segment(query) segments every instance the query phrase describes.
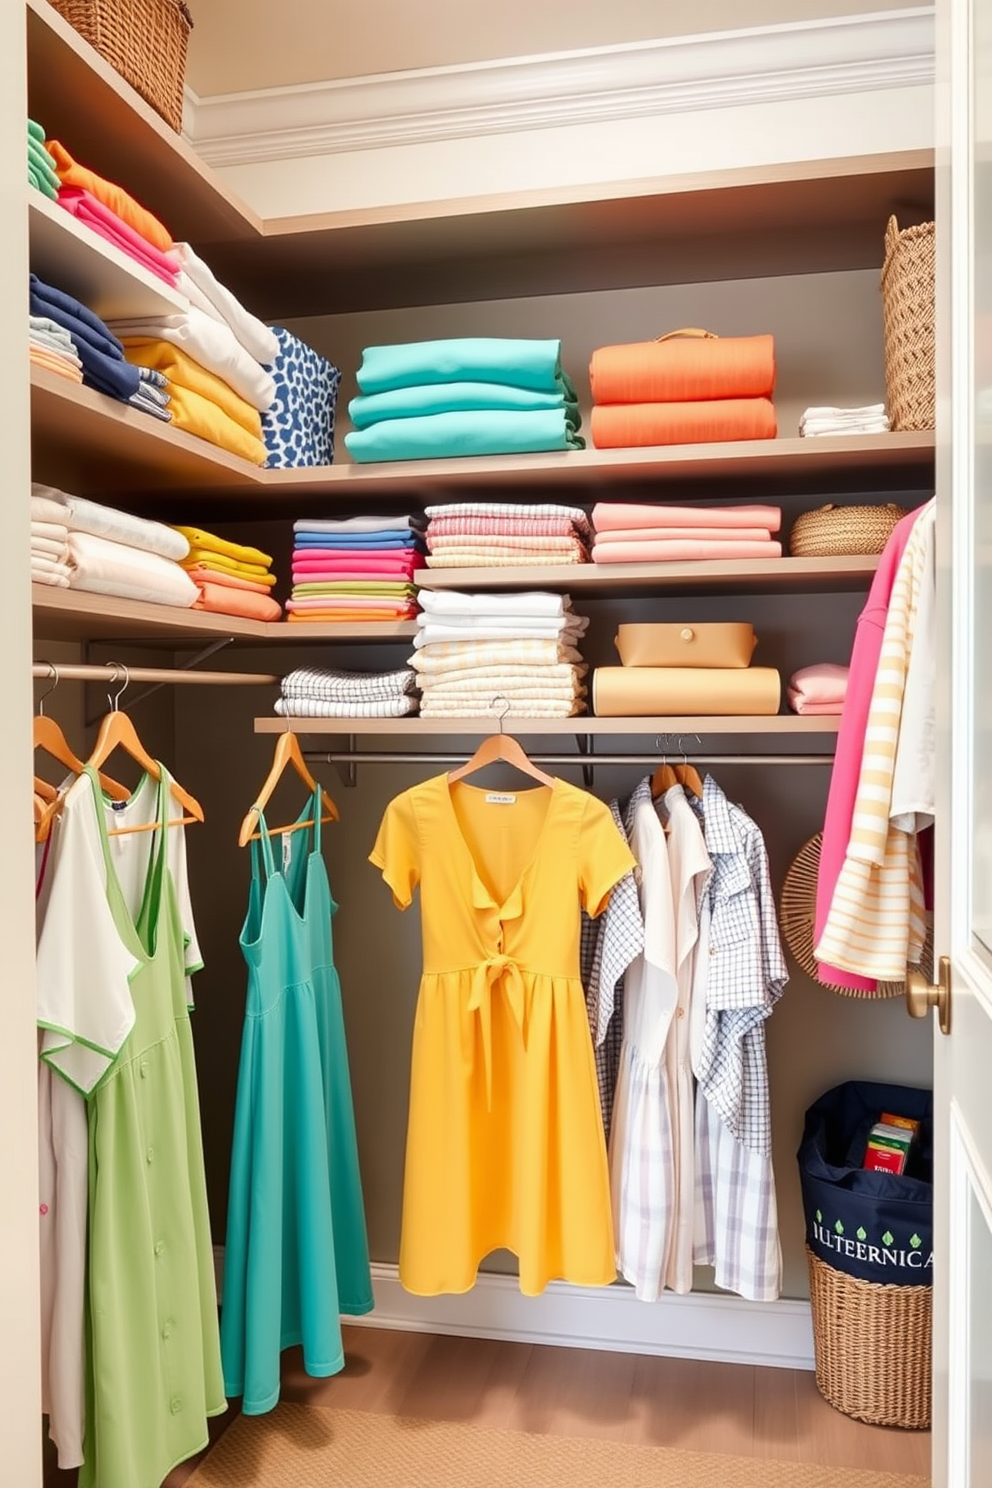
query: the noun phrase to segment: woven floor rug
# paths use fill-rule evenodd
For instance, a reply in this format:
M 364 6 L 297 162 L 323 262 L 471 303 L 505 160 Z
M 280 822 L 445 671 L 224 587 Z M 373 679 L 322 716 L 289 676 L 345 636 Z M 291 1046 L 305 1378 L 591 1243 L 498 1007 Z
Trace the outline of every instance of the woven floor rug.
M 498 1488 L 685 1488 L 928 1488 L 927 1478 L 888 1472 L 820 1468 L 799 1463 L 694 1452 L 592 1439 L 557 1436 L 283 1403 L 266 1416 L 237 1418 L 189 1480 L 187 1488 Z

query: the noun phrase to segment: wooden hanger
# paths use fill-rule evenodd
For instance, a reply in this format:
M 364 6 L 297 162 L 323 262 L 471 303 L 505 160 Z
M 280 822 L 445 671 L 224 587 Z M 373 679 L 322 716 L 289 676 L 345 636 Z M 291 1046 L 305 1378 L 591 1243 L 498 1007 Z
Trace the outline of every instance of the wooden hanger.
M 257 829 L 260 815 L 287 765 L 291 764 L 298 775 L 312 793 L 319 788 L 304 760 L 297 734 L 286 731 L 278 736 L 272 767 L 254 803 L 243 820 L 239 834 L 239 845 L 243 847 L 261 835 Z M 339 821 L 338 809 L 326 792 L 320 787 L 322 809 L 321 822 Z M 316 825 L 312 819 L 269 830 L 271 835 L 282 835 Z
M 551 787 L 555 786 L 555 778 L 541 770 L 529 758 L 516 738 L 504 732 L 502 727 L 503 719 L 509 710 L 509 705 L 505 699 L 497 697 L 493 702 L 502 701 L 507 704 L 499 716 L 499 732 L 484 739 L 469 760 L 463 765 L 448 773 L 448 783 L 455 783 L 491 763 L 506 762 L 544 785 Z
M 44 700 L 59 684 L 58 667 L 48 662 L 54 684 L 39 698 L 38 711 L 33 720 L 33 747 L 35 751 L 41 749 L 76 776 L 83 772 L 84 764 L 70 747 L 60 726 L 54 719 L 44 713 Z M 36 797 L 43 797 L 43 808 L 39 817 L 36 801 L 35 821 L 37 842 L 47 841 L 54 819 L 61 809 L 62 798 L 57 788 L 35 774 L 34 792 Z M 108 776 L 100 774 L 100 784 L 104 792 L 115 800 L 126 800 L 130 794 L 129 789 Z
M 680 783 L 673 767 L 667 762 L 667 745 L 661 763 L 653 773 L 650 784 L 650 792 L 653 800 L 658 800 L 674 785 Z M 656 750 L 661 748 L 660 739 L 656 739 Z
M 682 750 L 682 760 L 674 768 L 678 782 L 700 800 L 703 796 L 703 783 L 698 771 L 688 761 L 680 737 L 679 746 Z M 697 735 L 695 740 L 699 743 L 699 736 Z
M 98 770 L 116 749 L 121 747 L 153 780 L 160 781 L 162 777 L 160 767 L 143 746 L 130 716 L 118 708 L 119 698 L 128 685 L 127 668 L 120 664 L 125 680 L 119 692 L 110 699 L 111 709 L 103 719 L 95 746 L 86 764 Z M 201 805 L 174 780 L 169 778 L 170 791 L 185 813 L 181 818 L 166 821 L 168 827 L 203 822 L 204 814 Z M 158 829 L 158 820 L 109 830 L 109 835 L 123 835 Z M 116 668 L 118 663 L 110 663 Z

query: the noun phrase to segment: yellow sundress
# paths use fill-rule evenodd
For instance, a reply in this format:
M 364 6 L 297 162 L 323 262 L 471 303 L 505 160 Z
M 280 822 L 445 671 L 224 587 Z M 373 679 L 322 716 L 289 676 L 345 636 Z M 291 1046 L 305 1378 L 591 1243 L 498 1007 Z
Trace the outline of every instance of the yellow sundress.
M 595 917 L 604 909 L 613 886 L 635 863 L 606 805 L 568 782 L 514 792 L 491 791 L 440 775 L 402 792 L 386 808 L 370 861 L 380 869 L 398 907 L 407 908 L 420 884 L 424 965 L 414 1026 L 399 1268 L 402 1284 L 415 1295 L 464 1292 L 473 1286 L 481 1259 L 499 1247 L 516 1253 L 522 1293 L 538 1295 L 553 1278 L 583 1285 L 604 1285 L 616 1279 L 608 1171 L 593 1053 L 579 968 L 580 906 Z

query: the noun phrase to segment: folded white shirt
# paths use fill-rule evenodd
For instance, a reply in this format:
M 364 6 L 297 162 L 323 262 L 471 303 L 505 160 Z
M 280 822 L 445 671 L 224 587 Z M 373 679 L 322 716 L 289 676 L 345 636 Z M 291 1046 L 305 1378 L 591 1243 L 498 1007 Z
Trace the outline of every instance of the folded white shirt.
M 886 410 L 884 402 L 852 408 L 825 406 L 810 406 L 805 410 L 801 421 L 821 419 L 828 419 L 834 421 L 840 419 L 849 419 L 855 421 L 859 421 L 866 418 L 870 419 L 881 416 L 885 416 Z
M 391 517 L 376 517 L 370 516 L 341 519 L 317 519 L 307 518 L 294 521 L 294 532 L 337 533 L 376 533 L 397 530 L 422 530 L 425 524 L 421 516 L 411 515 Z
M 147 337 L 169 341 L 178 346 L 203 368 L 216 374 L 247 402 L 261 412 L 267 411 L 275 400 L 275 384 L 271 375 L 250 355 L 226 322 L 215 320 L 193 304 L 184 312 L 155 318 L 107 321 L 110 328 L 119 337 Z
M 428 627 L 419 631 L 414 638 L 414 646 L 419 649 L 435 644 L 441 644 L 452 641 L 467 641 L 533 639 L 558 641 L 562 644 L 571 644 L 578 635 L 576 631 L 550 628 L 537 622 L 530 623 L 525 620 L 506 627 L 479 624 L 476 628 L 464 627 Z
M 71 588 L 184 608 L 191 607 L 201 594 L 198 587 L 178 564 L 169 559 L 143 549 L 133 548 L 87 532 L 71 532 L 69 539 L 69 565 L 71 572 Z
M 195 287 L 206 302 L 201 308 L 227 325 L 252 358 L 265 367 L 274 363 L 279 351 L 279 342 L 271 329 L 246 309 L 227 287 L 218 281 L 209 267 L 187 243 L 177 243 L 173 245 L 182 266 L 182 277 Z
M 559 617 L 570 611 L 571 601 L 568 595 L 544 592 L 498 593 L 467 593 L 454 591 L 422 589 L 418 597 L 424 613 L 436 618 L 485 616 L 538 617 Z
M 182 534 L 163 524 L 143 518 L 52 488 L 32 483 L 32 500 L 44 500 L 61 506 L 63 518 L 70 530 L 89 533 L 132 548 L 140 548 L 162 557 L 178 561 L 186 557 L 189 551 L 189 542 Z

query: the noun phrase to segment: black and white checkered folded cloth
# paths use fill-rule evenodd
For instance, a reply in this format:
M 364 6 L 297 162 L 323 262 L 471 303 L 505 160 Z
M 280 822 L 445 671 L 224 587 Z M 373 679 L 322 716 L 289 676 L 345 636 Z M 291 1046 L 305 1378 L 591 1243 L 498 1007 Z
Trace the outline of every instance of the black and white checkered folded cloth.
M 417 713 L 418 701 L 413 695 L 402 695 L 385 700 L 337 702 L 330 700 L 298 697 L 276 699 L 275 710 L 278 715 L 284 717 L 372 718 L 385 717 L 401 717 Z
M 283 699 L 301 699 L 322 700 L 340 703 L 389 701 L 401 697 L 415 690 L 417 686 L 417 673 L 411 668 L 406 667 L 387 672 L 356 672 L 334 669 L 300 668 L 287 675 L 280 684 Z

